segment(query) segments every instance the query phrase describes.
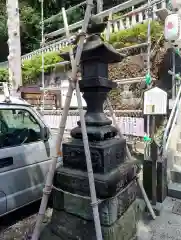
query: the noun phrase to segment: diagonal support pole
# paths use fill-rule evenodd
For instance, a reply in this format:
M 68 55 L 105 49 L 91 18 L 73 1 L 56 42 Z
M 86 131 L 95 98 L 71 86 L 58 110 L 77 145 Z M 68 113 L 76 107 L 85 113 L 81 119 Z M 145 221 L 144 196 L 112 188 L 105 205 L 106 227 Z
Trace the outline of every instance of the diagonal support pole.
M 93 213 L 95 227 L 96 235 L 97 240 L 102 240 L 102 234 L 100 221 L 98 207 L 98 201 L 97 201 L 95 185 L 91 157 L 87 133 L 85 121 L 83 109 L 81 95 L 78 81 L 76 81 L 76 93 L 77 97 L 78 107 L 80 118 L 82 134 L 83 141 L 85 154 L 86 158 L 87 168 L 88 176 L 90 191 L 91 198 L 91 202 Z M 64 27 L 66 32 L 66 36 L 68 40 L 70 37 L 66 13 L 64 8 L 62 8 L 62 12 L 64 23 Z M 69 53 L 70 56 L 72 67 L 73 70 L 76 64 L 76 63 L 73 56 L 73 50 L 71 49 L 70 48 Z
M 68 92 L 66 97 L 65 104 L 59 127 L 59 132 L 57 136 L 56 151 L 57 155 L 53 157 L 47 177 L 44 190 L 43 191 L 43 196 L 42 198 L 40 207 L 32 237 L 32 240 L 38 240 L 40 235 L 41 227 L 44 217 L 48 202 L 49 196 L 51 194 L 53 179 L 57 164 L 58 156 L 58 154 L 60 150 L 63 138 L 64 131 L 70 105 L 73 91 L 74 89 L 72 85 L 73 84 L 69 84 Z M 85 36 L 81 35 L 79 41 L 75 58 L 75 64 L 73 64 L 72 75 L 72 79 L 76 82 L 77 67 L 79 64 L 85 38 Z M 82 32 L 86 32 L 87 28 L 90 18 L 93 5 L 93 1 L 92 0 L 88 0 L 85 15 L 83 24 L 82 28 Z
M 151 205 L 144 188 L 142 183 L 139 177 L 138 176 L 137 181 L 138 185 L 140 189 L 145 202 L 148 209 L 153 219 L 156 219 L 156 216 Z M 110 101 L 108 97 L 106 101 L 110 112 L 111 118 L 112 116 L 113 123 L 117 130 L 120 137 L 121 139 L 123 136 L 123 134 L 122 134 L 120 129 L 117 123 L 115 114 Z M 126 142 L 126 154 L 129 161 L 132 161 L 133 159 L 130 152 Z

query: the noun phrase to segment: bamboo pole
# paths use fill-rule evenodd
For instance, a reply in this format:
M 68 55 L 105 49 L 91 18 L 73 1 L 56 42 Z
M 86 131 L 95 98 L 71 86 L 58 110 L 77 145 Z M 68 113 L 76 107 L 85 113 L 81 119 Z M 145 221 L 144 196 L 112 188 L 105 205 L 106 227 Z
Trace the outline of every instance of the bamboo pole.
M 96 194 L 95 184 L 93 171 L 91 158 L 89 146 L 87 133 L 84 115 L 81 97 L 80 91 L 79 84 L 80 83 L 76 82 L 76 91 L 78 106 L 80 117 L 81 126 L 82 132 L 82 136 L 84 145 L 84 149 L 86 158 L 87 168 L 89 183 L 90 188 L 91 202 L 93 213 L 95 227 L 96 235 L 97 240 L 103 240 L 101 228 L 99 213 L 98 208 L 98 203 L 97 199 Z
M 143 198 L 150 213 L 154 221 L 156 218 L 156 216 L 152 207 L 146 193 L 144 188 L 142 182 L 138 176 L 137 181 L 138 185 L 141 191 Z
M 35 227 L 33 232 L 32 239 L 33 240 L 37 240 L 39 239 L 41 226 L 45 213 L 50 193 L 51 193 L 52 188 L 52 184 L 55 171 L 57 163 L 58 155 L 56 154 L 57 155 L 52 158 L 52 162 L 50 166 L 50 167 L 43 192 L 43 195 Z M 57 135 L 56 153 L 58 153 L 60 150 L 66 123 L 68 113 L 73 91 L 73 87 L 70 83 L 69 86 L 65 102 L 65 106 L 63 110 L 63 115 L 62 113 L 61 121 L 59 127 L 59 132 Z M 75 80 L 76 78 L 77 71 L 77 67 L 79 64 L 85 38 L 85 36 L 81 35 L 79 41 L 75 58 L 74 66 L 75 66 L 72 70 L 72 79 Z M 86 32 L 89 21 L 91 15 L 91 11 L 93 6 L 93 2 L 92 0 L 88 0 L 85 15 L 83 24 L 82 28 L 82 32 Z
M 85 154 L 86 158 L 87 168 L 89 183 L 90 189 L 91 201 L 93 213 L 95 227 L 97 240 L 102 240 L 102 234 L 100 221 L 98 208 L 98 204 L 96 194 L 94 178 L 93 170 L 92 165 L 91 156 L 89 146 L 87 133 L 84 115 L 80 90 L 78 81 L 76 81 L 76 93 L 77 97 L 78 107 L 80 118 L 82 134 L 83 141 Z M 64 22 L 64 26 L 66 34 L 67 39 L 69 39 L 70 36 L 68 26 L 67 18 L 66 13 L 64 8 L 62 8 L 62 13 Z M 71 49 L 70 48 L 69 53 L 70 56 L 72 67 L 73 70 L 75 68 L 75 64 L 73 54 L 73 50 Z

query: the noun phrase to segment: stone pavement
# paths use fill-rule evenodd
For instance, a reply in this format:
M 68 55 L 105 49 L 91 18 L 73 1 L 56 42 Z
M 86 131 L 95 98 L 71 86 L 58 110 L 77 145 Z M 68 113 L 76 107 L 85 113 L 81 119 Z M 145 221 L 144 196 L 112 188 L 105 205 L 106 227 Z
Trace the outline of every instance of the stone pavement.
M 177 201 L 181 201 L 171 198 L 167 197 L 165 201 L 164 200 L 163 208 L 162 212 L 160 216 L 157 216 L 156 220 L 150 220 L 146 219 L 146 217 L 138 223 L 137 232 L 137 236 L 136 240 L 181 240 L 181 215 L 173 214 L 172 212 L 172 208 L 176 200 Z

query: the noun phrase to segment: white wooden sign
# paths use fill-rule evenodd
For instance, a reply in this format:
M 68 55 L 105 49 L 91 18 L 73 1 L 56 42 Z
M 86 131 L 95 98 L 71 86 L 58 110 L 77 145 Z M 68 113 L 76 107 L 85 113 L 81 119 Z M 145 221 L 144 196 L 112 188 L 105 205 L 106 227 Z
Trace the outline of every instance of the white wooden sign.
M 157 87 L 155 87 L 147 91 L 145 91 L 144 96 L 144 107 L 143 111 L 145 115 L 159 115 L 166 114 L 167 112 L 167 93 L 161 89 Z

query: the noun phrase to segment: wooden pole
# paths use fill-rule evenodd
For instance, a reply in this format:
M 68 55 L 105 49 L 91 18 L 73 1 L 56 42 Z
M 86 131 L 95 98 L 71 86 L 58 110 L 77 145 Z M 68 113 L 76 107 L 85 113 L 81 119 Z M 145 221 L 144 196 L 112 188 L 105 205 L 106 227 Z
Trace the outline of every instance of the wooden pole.
M 140 189 L 145 202 L 147 207 L 148 207 L 148 209 L 154 221 L 156 218 L 156 216 L 152 207 L 146 193 L 141 180 L 140 180 L 138 176 L 137 182 Z
M 47 205 L 49 196 L 51 192 L 52 188 L 52 184 L 55 171 L 57 163 L 58 155 L 57 155 L 52 158 L 52 160 L 46 181 L 42 199 L 35 227 L 33 232 L 32 239 L 33 240 L 37 240 L 39 239 L 41 226 L 43 220 Z M 61 120 L 59 127 L 59 132 L 57 136 L 57 144 L 56 146 L 57 154 L 60 150 L 63 138 L 64 131 L 68 113 L 71 101 L 73 91 L 73 87 L 70 83 L 69 86 L 62 115 Z M 74 67 L 72 70 L 72 79 L 75 80 L 76 78 L 77 71 L 77 67 L 79 64 L 85 38 L 85 36 L 81 35 L 79 41 L 75 58 Z M 83 24 L 82 28 L 82 32 L 86 32 L 89 21 L 91 15 L 91 11 L 93 6 L 93 2 L 92 0 L 88 0 L 85 15 Z
M 8 33 L 8 38 L 9 54 L 8 58 L 9 70 L 9 82 L 11 86 L 11 95 L 15 95 L 18 88 L 18 87 L 22 85 L 22 81 L 21 62 L 21 53 L 20 34 L 20 28 L 19 9 L 18 0 L 8 0 L 6 1 L 8 20 L 7 19 Z

